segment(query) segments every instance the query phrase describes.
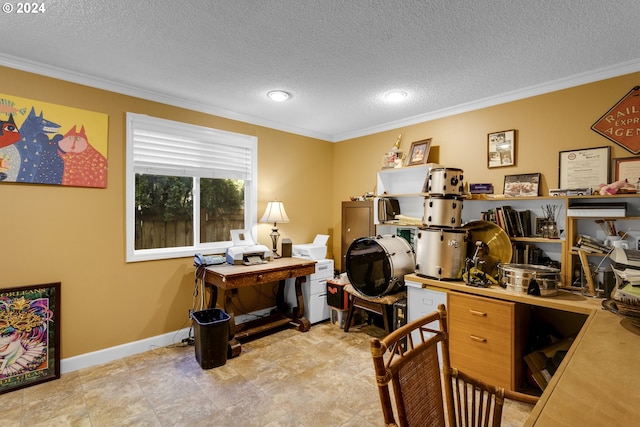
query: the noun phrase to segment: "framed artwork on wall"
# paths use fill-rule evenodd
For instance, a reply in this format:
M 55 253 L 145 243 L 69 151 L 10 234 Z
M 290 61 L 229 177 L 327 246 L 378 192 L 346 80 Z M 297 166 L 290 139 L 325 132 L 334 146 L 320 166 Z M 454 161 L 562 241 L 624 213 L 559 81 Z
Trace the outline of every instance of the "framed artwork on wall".
M 46 284 L 0 289 L 0 349 L 0 394 L 60 378 L 60 294 L 61 282 Z
M 508 130 L 491 133 L 488 134 L 488 168 L 515 166 L 515 147 L 516 143 L 515 136 L 515 129 Z
M 424 164 L 426 163 L 428 158 L 431 142 L 431 138 L 427 139 L 421 140 L 412 143 L 407 161 L 407 166 L 410 166 Z

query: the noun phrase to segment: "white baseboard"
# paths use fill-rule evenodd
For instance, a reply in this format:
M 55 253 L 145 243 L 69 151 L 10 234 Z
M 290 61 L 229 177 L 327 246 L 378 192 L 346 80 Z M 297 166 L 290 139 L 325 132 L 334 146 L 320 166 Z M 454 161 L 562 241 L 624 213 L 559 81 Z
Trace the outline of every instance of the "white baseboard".
M 71 372 L 88 367 L 110 362 L 125 357 L 145 352 L 159 347 L 163 347 L 179 342 L 188 337 L 190 328 L 185 328 L 180 330 L 149 338 L 138 341 L 132 342 L 109 348 L 68 358 L 60 360 L 61 365 L 60 370 L 62 374 Z
M 184 339 L 189 337 L 190 328 L 183 328 L 183 329 L 157 336 L 101 350 L 60 360 L 61 365 L 60 370 L 62 374 L 97 365 L 110 362 L 118 359 L 152 350 L 156 348 L 163 347 L 180 342 Z M 235 317 L 236 324 L 244 323 L 251 320 L 269 315 L 275 307 L 271 307 Z

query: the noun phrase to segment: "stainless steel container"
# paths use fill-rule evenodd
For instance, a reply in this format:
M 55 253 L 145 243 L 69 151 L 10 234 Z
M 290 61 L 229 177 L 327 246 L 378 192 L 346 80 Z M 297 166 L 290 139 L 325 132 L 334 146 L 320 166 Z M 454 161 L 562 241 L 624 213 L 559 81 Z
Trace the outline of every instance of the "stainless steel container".
M 430 194 L 449 195 L 462 195 L 464 192 L 463 171 L 461 169 L 451 168 L 436 168 L 430 170 L 427 180 L 422 191 Z
M 506 285 L 507 292 L 538 295 L 535 288 L 539 289 L 539 296 L 545 297 L 556 296 L 558 293 L 558 286 L 561 281 L 561 274 L 559 269 L 539 265 L 523 264 L 502 264 L 498 266 L 500 284 Z
M 463 200 L 456 196 L 432 196 L 425 198 L 424 209 L 423 224 L 428 227 L 450 227 L 455 228 L 461 226 L 461 215 L 463 204 Z
M 467 231 L 460 229 L 426 228 L 419 228 L 416 240 L 416 262 L 415 273 L 421 276 L 432 277 L 440 280 L 447 279 L 461 279 L 462 273 L 466 257 L 467 247 Z

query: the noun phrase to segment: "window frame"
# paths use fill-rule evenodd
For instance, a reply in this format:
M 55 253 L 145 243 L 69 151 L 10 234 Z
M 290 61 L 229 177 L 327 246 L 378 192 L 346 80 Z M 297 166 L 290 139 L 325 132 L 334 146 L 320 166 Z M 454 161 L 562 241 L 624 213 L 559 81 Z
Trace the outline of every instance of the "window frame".
M 208 254 L 223 254 L 232 244 L 230 237 L 228 241 L 200 243 L 200 188 L 199 181 L 200 177 L 192 176 L 194 180 L 193 193 L 193 227 L 194 245 L 178 247 L 145 249 L 135 249 L 135 179 L 136 173 L 134 161 L 134 129 L 135 125 L 150 126 L 155 126 L 190 137 L 202 139 L 231 147 L 246 147 L 250 154 L 249 177 L 244 180 L 244 213 L 245 229 L 249 230 L 254 237 L 257 232 L 257 168 L 258 150 L 257 137 L 164 119 L 128 112 L 126 116 L 126 159 L 125 163 L 126 177 L 126 262 L 133 262 L 177 258 L 193 256 L 197 252 Z M 215 178 L 233 178 L 223 172 Z M 159 172 L 158 175 L 168 175 Z

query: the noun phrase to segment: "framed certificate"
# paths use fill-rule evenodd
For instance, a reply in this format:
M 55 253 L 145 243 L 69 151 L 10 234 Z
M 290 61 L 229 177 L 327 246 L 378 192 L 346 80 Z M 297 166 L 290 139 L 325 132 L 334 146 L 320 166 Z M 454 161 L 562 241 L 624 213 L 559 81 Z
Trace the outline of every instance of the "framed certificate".
M 563 189 L 584 188 L 599 188 L 600 184 L 608 184 L 610 167 L 610 147 L 597 147 L 597 148 L 563 151 L 559 153 L 559 188 Z
M 615 158 L 612 162 L 613 169 L 612 178 L 612 182 L 626 179 L 631 184 L 635 185 L 640 178 L 640 157 L 629 157 L 627 158 Z

